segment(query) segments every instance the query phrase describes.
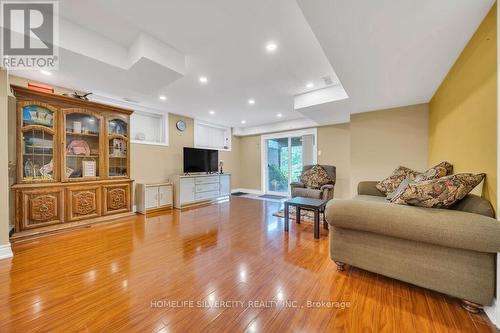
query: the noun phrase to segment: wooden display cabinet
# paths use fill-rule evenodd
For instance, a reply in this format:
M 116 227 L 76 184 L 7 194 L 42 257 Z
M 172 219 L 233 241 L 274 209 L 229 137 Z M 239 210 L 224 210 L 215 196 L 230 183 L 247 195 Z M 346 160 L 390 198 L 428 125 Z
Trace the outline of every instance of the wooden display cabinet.
M 66 228 L 132 215 L 131 194 L 133 182 L 130 178 L 130 115 L 133 111 L 69 97 L 35 91 L 16 86 L 11 86 L 17 101 L 17 183 L 11 187 L 15 190 L 16 214 L 16 231 L 12 238 L 22 238 Z

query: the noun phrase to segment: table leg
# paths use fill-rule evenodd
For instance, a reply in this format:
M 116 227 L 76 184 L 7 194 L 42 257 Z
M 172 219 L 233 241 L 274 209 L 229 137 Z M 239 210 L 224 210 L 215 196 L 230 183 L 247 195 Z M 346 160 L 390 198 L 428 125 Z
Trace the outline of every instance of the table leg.
M 325 208 L 324 210 L 324 207 L 322 211 L 323 215 L 323 226 L 325 230 L 328 230 L 328 224 L 326 220 Z
M 296 206 L 296 223 L 300 224 L 300 213 L 301 211 L 299 206 Z
M 285 203 L 284 206 L 284 226 L 285 232 L 288 232 L 289 230 L 289 226 L 288 222 L 289 218 L 289 207 L 287 203 Z
M 319 209 L 315 209 L 317 210 L 314 210 L 314 237 L 315 239 L 319 239 L 320 236 L 318 235 L 320 234 L 319 229 Z

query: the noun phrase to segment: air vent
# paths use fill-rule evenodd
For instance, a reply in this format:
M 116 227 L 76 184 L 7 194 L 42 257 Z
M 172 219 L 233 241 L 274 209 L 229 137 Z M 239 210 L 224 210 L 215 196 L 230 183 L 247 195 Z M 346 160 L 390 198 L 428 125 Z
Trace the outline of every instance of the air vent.
M 323 81 L 325 85 L 332 85 L 333 83 L 333 82 L 330 76 L 326 76 L 322 78 Z
M 137 104 L 141 102 L 139 101 L 125 97 L 123 99 L 124 101 Z

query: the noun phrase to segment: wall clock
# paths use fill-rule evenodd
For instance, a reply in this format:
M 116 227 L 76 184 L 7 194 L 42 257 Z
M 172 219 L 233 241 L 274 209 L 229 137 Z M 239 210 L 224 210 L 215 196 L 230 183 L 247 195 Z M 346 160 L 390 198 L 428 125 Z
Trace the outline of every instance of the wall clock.
M 186 123 L 184 121 L 180 120 L 178 122 L 177 120 L 176 127 L 177 129 L 182 132 L 186 130 Z

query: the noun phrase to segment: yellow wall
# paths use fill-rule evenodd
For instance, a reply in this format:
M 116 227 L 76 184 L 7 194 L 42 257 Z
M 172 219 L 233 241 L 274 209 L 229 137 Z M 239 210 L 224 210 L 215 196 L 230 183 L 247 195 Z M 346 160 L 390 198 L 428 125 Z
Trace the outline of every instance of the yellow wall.
M 483 190 L 483 196 L 491 201 L 495 209 L 497 202 L 497 55 L 497 35 L 496 4 L 491 10 L 465 48 L 435 94 L 430 103 L 429 126 L 429 165 L 433 165 L 439 161 L 446 160 L 453 164 L 455 173 L 466 172 L 486 173 L 487 177 Z

